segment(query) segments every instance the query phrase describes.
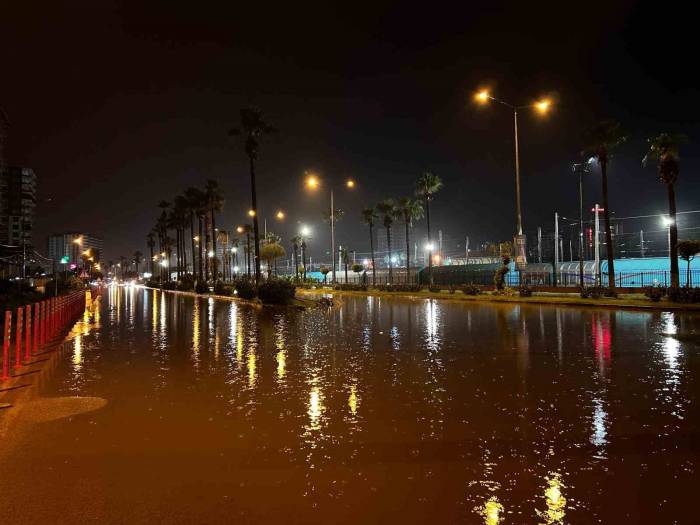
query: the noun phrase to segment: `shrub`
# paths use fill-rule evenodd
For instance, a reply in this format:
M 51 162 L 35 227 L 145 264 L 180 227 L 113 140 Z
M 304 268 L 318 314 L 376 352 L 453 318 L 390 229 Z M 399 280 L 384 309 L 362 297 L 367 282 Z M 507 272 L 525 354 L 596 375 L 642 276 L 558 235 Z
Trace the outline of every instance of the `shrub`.
M 367 291 L 367 285 L 363 284 L 347 283 L 337 283 L 333 289 L 344 291 Z
M 667 294 L 670 301 L 681 303 L 695 303 L 700 302 L 700 289 L 696 288 L 682 287 L 669 287 L 667 290 Z
M 224 296 L 229 296 L 233 295 L 233 286 L 225 284 L 221 281 L 216 281 L 214 288 L 214 294 Z
M 466 285 L 462 285 L 460 288 L 463 294 L 468 295 L 478 295 L 481 293 L 481 289 L 477 286 L 472 284 L 468 284 Z
M 599 286 L 594 286 L 592 287 L 587 287 L 580 289 L 580 294 L 581 298 L 587 298 L 598 299 L 603 296 L 604 292 L 603 287 Z
M 503 288 L 494 290 L 493 295 L 502 296 L 515 296 L 516 293 L 514 289 L 510 287 L 505 287 Z
M 456 292 L 457 288 L 457 286 L 455 285 L 448 285 L 448 290 L 449 294 L 453 294 Z
M 533 293 L 533 292 L 531 288 L 527 286 L 521 286 L 519 289 L 519 293 L 520 297 L 531 297 Z
M 177 289 L 181 291 L 192 291 L 194 288 L 194 277 L 190 274 L 184 274 L 181 278 L 177 285 Z
M 358 273 L 362 272 L 364 270 L 364 266 L 362 264 L 356 263 L 354 264 L 353 264 L 351 268 L 353 272 Z
M 242 299 L 250 300 L 254 299 L 257 295 L 257 290 L 254 281 L 247 279 L 242 278 L 235 281 L 234 288 L 238 297 Z
M 397 292 L 420 292 L 422 288 L 420 284 L 386 284 L 382 285 L 380 284 L 374 288 L 380 291 Z
M 293 300 L 295 296 L 295 287 L 290 281 L 279 279 L 268 279 L 259 285 L 257 292 L 258 292 L 258 296 L 263 303 L 270 304 L 287 304 Z
M 429 291 L 434 293 L 438 293 L 441 292 L 442 288 L 441 286 L 437 285 L 432 285 L 430 286 L 429 287 Z
M 197 282 L 196 286 L 195 287 L 195 292 L 199 294 L 205 294 L 209 293 L 209 287 L 207 283 L 205 282 Z
M 659 302 L 665 294 L 666 290 L 662 287 L 658 286 L 650 286 L 644 288 L 644 295 L 654 302 Z

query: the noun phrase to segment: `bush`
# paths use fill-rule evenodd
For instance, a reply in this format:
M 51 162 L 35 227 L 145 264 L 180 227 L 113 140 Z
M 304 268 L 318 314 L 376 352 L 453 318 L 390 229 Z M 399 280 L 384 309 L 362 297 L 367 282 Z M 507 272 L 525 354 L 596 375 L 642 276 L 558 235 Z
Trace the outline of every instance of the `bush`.
M 250 300 L 254 299 L 257 295 L 257 290 L 254 281 L 242 278 L 235 281 L 234 288 L 238 297 L 242 299 Z
M 289 281 L 281 279 L 269 279 L 260 284 L 257 291 L 261 301 L 266 304 L 287 304 L 293 300 L 295 296 L 295 286 Z
M 658 286 L 650 286 L 644 288 L 644 295 L 654 302 L 659 302 L 665 294 L 666 290 L 662 287 Z
M 337 283 L 334 287 L 334 289 L 344 291 L 367 291 L 367 285 L 363 284 L 347 283 Z
M 441 286 L 437 285 L 432 285 L 430 286 L 429 287 L 429 291 L 434 293 L 438 293 L 441 292 L 442 288 Z
M 183 275 L 178 283 L 177 288 L 180 291 L 192 291 L 194 288 L 194 277 L 190 274 Z
M 696 288 L 682 287 L 669 287 L 667 290 L 668 299 L 674 302 L 683 303 L 695 303 L 700 302 L 700 289 Z
M 453 294 L 456 292 L 457 288 L 457 286 L 455 285 L 448 285 L 448 290 L 449 294 Z
M 225 284 L 221 281 L 216 281 L 214 288 L 214 294 L 224 296 L 229 296 L 233 295 L 234 288 L 230 285 Z
M 364 266 L 362 264 L 356 263 L 354 264 L 353 264 L 351 268 L 353 272 L 358 273 L 362 272 L 364 270 Z
M 466 285 L 462 285 L 460 288 L 463 294 L 468 295 L 478 295 L 481 293 L 481 289 L 477 286 L 472 284 L 468 284 Z
M 380 284 L 374 288 L 380 291 L 395 292 L 420 292 L 422 288 L 420 284 L 386 284 L 382 285 Z
M 196 286 L 195 287 L 195 292 L 199 294 L 208 294 L 209 292 L 209 287 L 207 283 L 205 282 L 197 282 Z
M 600 286 L 595 286 L 591 287 L 587 287 L 580 289 L 580 294 L 581 298 L 587 298 L 598 299 L 604 295 L 604 288 Z
M 510 297 L 515 296 L 516 293 L 514 289 L 510 287 L 505 287 L 503 288 L 494 290 L 493 295 L 500 296 L 506 296 Z
M 531 297 L 533 293 L 533 292 L 531 288 L 527 286 L 521 286 L 519 289 L 519 293 L 520 297 Z

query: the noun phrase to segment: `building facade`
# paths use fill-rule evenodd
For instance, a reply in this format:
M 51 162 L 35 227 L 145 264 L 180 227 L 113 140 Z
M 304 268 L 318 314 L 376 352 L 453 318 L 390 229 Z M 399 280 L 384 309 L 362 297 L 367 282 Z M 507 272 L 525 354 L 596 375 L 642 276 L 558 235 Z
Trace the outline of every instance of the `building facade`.
M 33 232 L 36 203 L 36 175 L 32 169 L 16 167 L 5 167 L 0 172 L 0 244 L 28 249 L 33 247 Z
M 82 261 L 81 257 L 83 252 L 89 249 L 96 260 L 100 260 L 103 249 L 103 240 L 88 233 L 72 232 L 49 235 L 48 241 L 48 257 L 58 262 L 64 257 L 68 257 L 68 264 L 73 264 L 80 265 Z

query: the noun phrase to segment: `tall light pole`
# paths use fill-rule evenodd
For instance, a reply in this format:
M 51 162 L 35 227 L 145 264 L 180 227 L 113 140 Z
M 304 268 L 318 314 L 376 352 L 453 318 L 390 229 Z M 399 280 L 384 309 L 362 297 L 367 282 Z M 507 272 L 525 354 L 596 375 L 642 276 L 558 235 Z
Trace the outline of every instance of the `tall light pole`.
M 332 264 L 331 268 L 332 274 L 332 283 L 335 284 L 336 280 L 336 262 L 335 245 L 335 232 L 336 210 L 334 204 L 334 192 L 332 186 L 330 189 L 330 204 L 329 217 L 331 236 L 331 246 Z M 320 184 L 320 179 L 316 174 L 307 171 L 305 183 L 310 190 L 315 190 L 319 188 Z M 345 187 L 350 190 L 354 189 L 356 185 L 354 179 L 347 179 L 345 183 Z
M 578 175 L 579 181 L 579 186 L 578 190 L 579 194 L 579 284 L 582 289 L 584 288 L 584 261 L 583 257 L 584 245 L 583 214 L 583 175 L 589 173 L 589 167 L 591 160 L 585 163 L 575 163 L 572 168 L 575 175 Z
M 516 194 L 516 234 L 515 238 L 516 248 L 516 266 L 520 269 L 527 264 L 526 254 L 525 237 L 523 234 L 521 206 L 521 194 L 520 171 L 519 148 L 518 113 L 518 109 L 533 108 L 542 114 L 545 114 L 551 109 L 552 103 L 551 99 L 544 98 L 532 104 L 520 105 L 514 105 L 500 99 L 495 98 L 486 90 L 482 90 L 475 94 L 475 100 L 483 105 L 491 101 L 496 102 L 508 108 L 513 111 L 514 146 L 515 162 Z

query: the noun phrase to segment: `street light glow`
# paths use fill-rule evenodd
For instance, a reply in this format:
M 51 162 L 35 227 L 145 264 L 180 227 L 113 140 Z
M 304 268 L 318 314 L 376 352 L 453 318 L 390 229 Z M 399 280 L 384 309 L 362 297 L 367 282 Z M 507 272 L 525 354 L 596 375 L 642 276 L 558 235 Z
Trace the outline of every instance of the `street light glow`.
M 352 189 L 355 187 L 355 181 L 352 179 L 348 179 L 346 182 L 346 184 L 347 188 Z
M 550 99 L 545 98 L 535 103 L 535 107 L 539 112 L 543 114 L 548 112 L 550 110 L 552 103 Z
M 305 225 L 301 227 L 300 232 L 302 236 L 308 236 L 310 233 L 310 229 L 306 226 Z
M 664 216 L 661 220 L 663 225 L 666 227 L 670 227 L 673 223 L 675 221 L 669 217 Z
M 486 90 L 481 90 L 475 94 L 475 100 L 478 102 L 482 103 L 486 103 L 490 99 L 490 95 L 488 91 Z
M 207 254 L 209 258 L 213 258 L 214 256 L 215 255 L 213 250 L 210 250 Z
M 285 218 L 285 214 L 282 210 L 278 210 L 276 214 L 276 218 L 279 220 L 283 220 Z
M 238 233 L 242 233 L 244 232 L 244 228 L 241 226 L 237 226 L 236 230 Z
M 239 268 L 238 266 L 234 266 L 233 269 L 234 273 L 238 273 L 239 272 Z
M 248 212 L 248 216 L 253 217 L 256 215 L 256 211 L 252 209 L 251 208 Z
M 231 250 L 232 253 L 237 253 L 237 247 L 232 247 Z
M 434 245 L 431 243 L 429 243 L 425 245 L 425 250 L 428 251 L 433 251 L 434 249 Z
M 306 185 L 309 189 L 314 190 L 318 188 L 320 184 L 319 178 L 315 174 L 308 172 L 307 172 L 305 181 Z

